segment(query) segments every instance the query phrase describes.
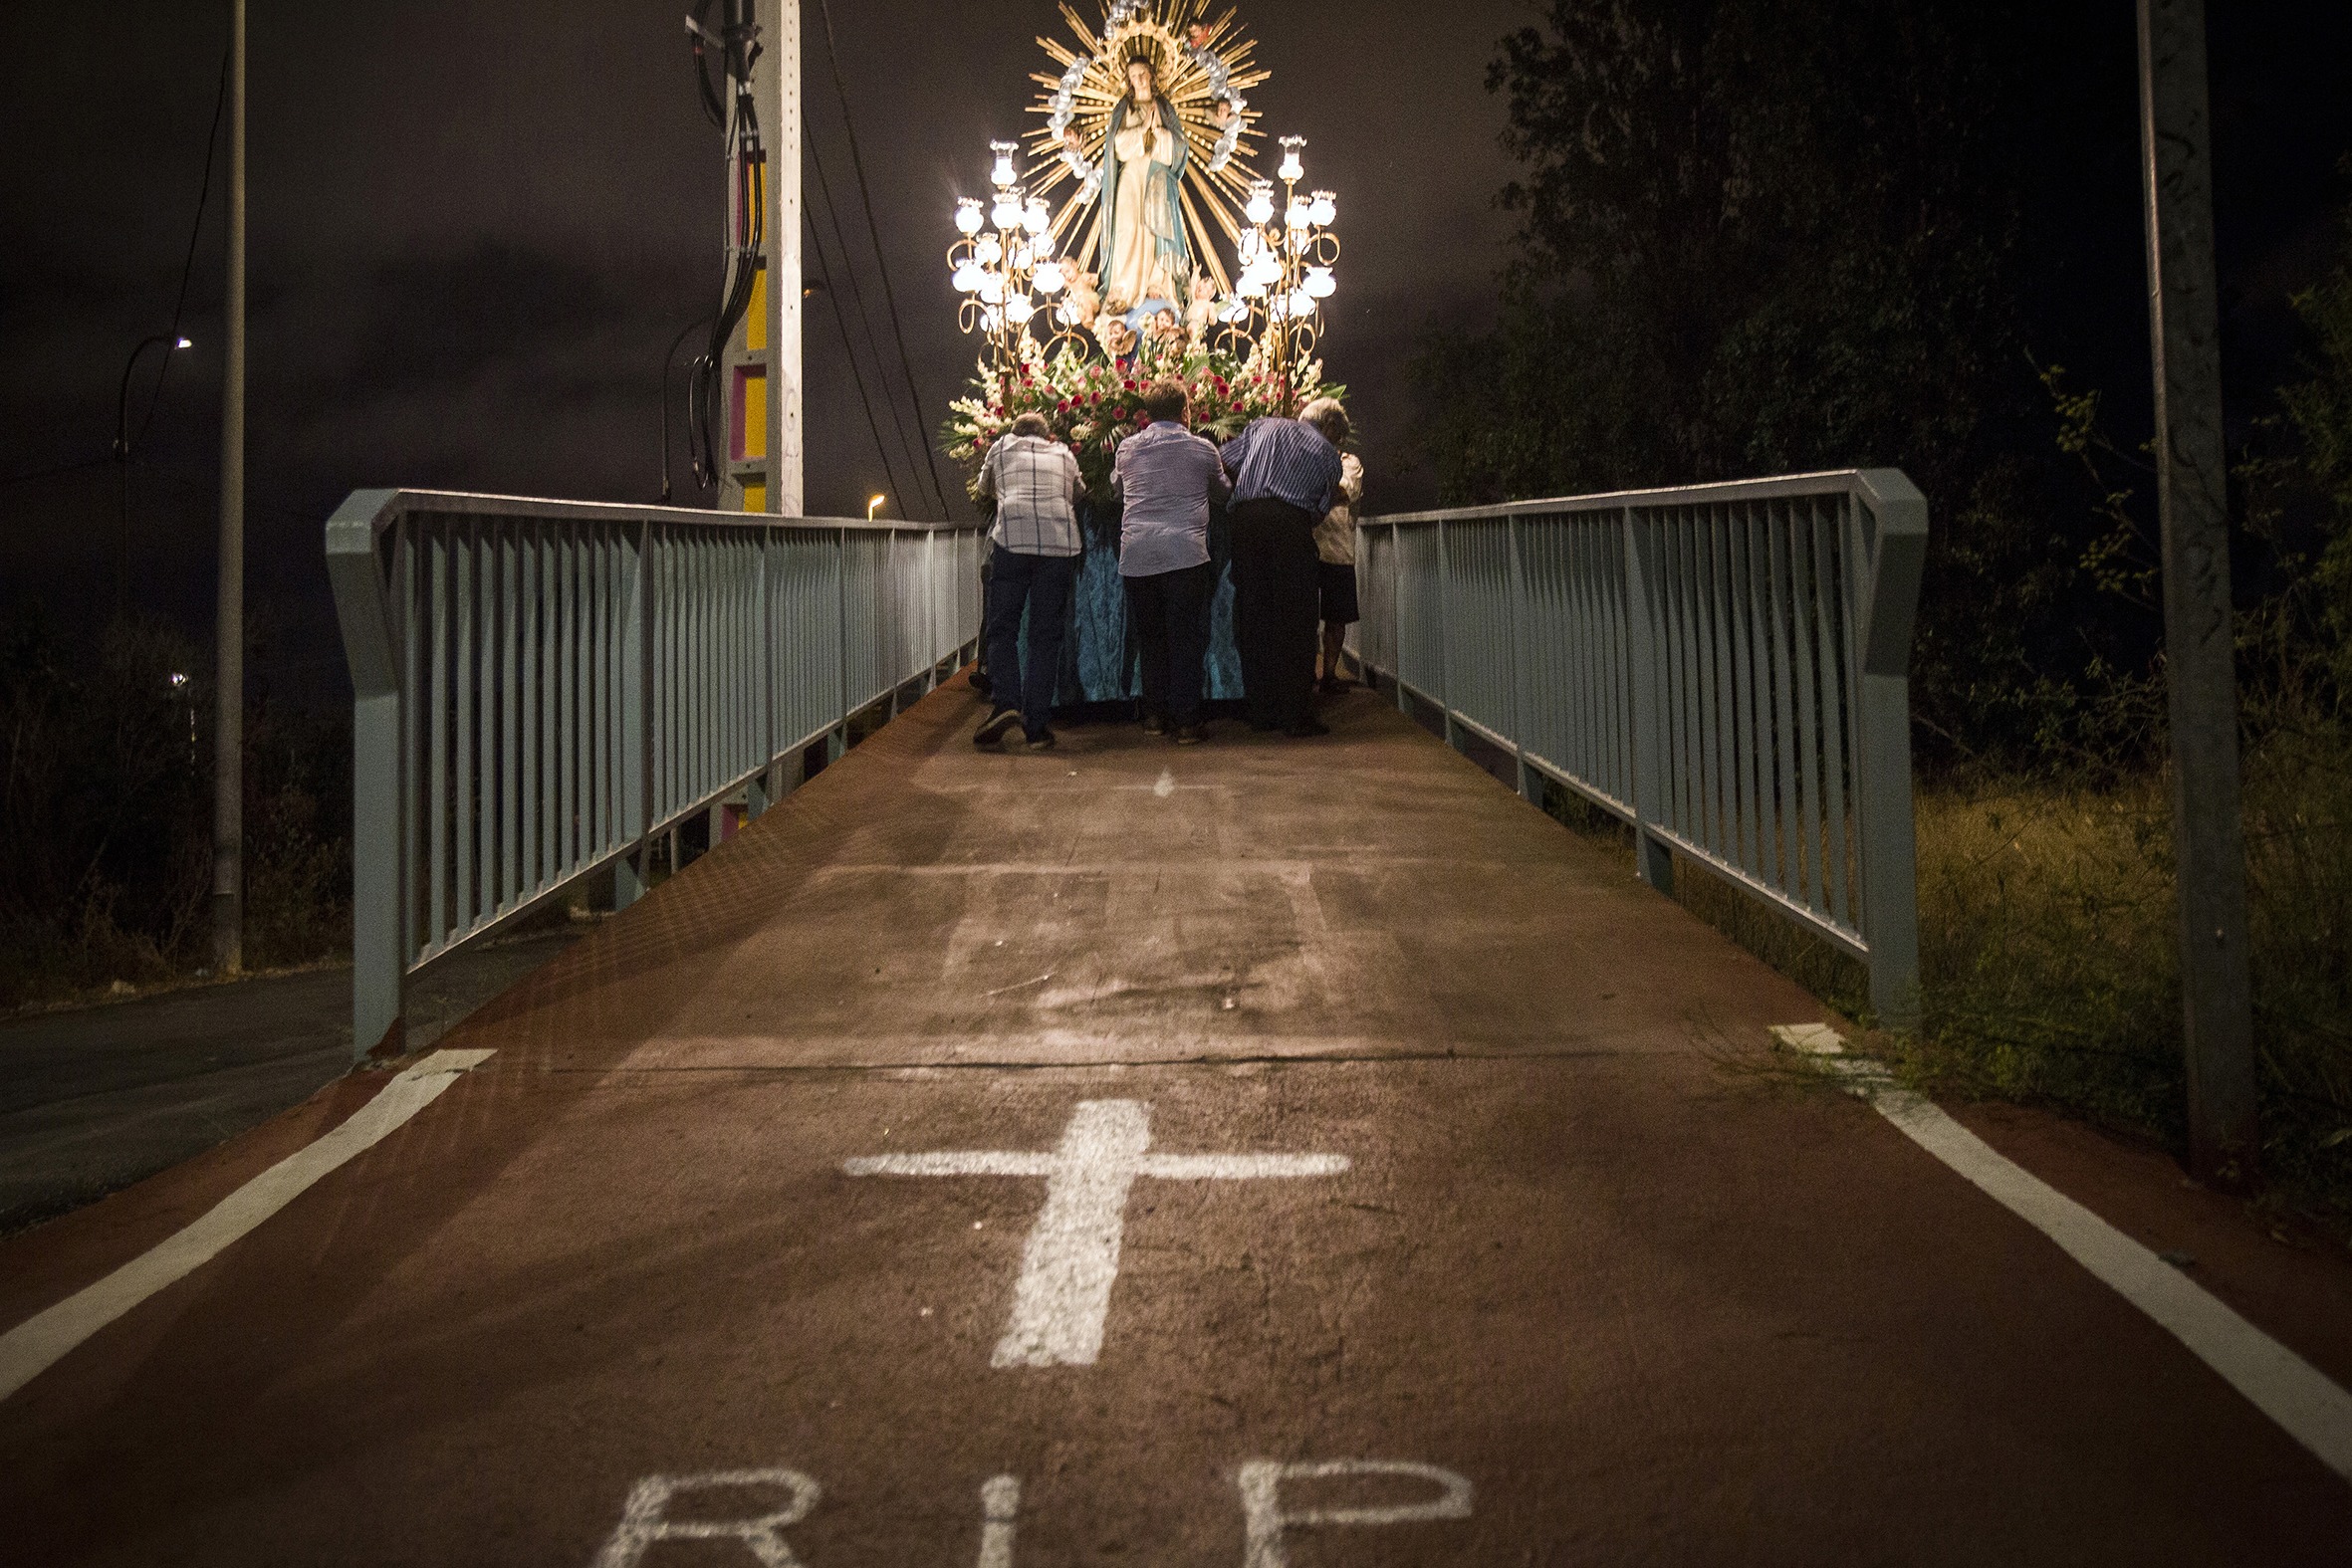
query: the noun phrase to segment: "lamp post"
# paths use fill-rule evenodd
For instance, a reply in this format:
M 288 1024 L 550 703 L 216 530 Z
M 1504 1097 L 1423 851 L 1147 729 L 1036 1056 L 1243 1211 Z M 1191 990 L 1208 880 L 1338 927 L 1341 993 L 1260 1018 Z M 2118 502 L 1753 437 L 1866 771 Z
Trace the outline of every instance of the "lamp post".
M 869 498 L 866 516 L 866 520 L 870 523 L 875 521 L 879 508 L 887 498 L 879 493 Z
M 1312 354 L 1321 333 L 1320 302 L 1334 294 L 1339 242 L 1328 230 L 1336 215 L 1334 194 L 1327 190 L 1298 191 L 1304 177 L 1302 136 L 1285 136 L 1279 173 L 1284 193 L 1278 209 L 1272 181 L 1258 181 L 1243 208 L 1247 226 L 1239 234 L 1241 273 L 1236 282 L 1236 302 L 1226 321 L 1245 335 L 1261 316 L 1264 330 L 1257 336 L 1268 366 L 1275 372 L 1281 404 L 1288 408 L 1297 365 Z
M 148 347 L 161 344 L 174 351 L 193 347 L 190 338 L 168 335 L 154 335 L 143 338 L 135 345 L 126 362 L 119 382 L 118 404 L 118 429 L 113 451 L 120 467 L 120 504 L 121 558 L 118 581 L 118 619 L 127 619 L 127 582 L 130 569 L 131 524 L 131 484 L 130 467 L 131 445 L 127 425 L 127 396 L 132 374 L 140 357 Z
M 958 325 L 967 333 L 976 332 L 988 341 L 1001 397 L 1009 374 L 1021 358 L 1023 340 L 1040 309 L 1039 296 L 1050 299 L 1062 291 L 1068 278 L 1055 252 L 1051 212 L 1043 198 L 1026 193 L 1015 166 L 1016 142 L 991 142 L 993 200 L 959 198 L 954 222 L 962 237 L 947 252 L 952 283 L 961 296 Z

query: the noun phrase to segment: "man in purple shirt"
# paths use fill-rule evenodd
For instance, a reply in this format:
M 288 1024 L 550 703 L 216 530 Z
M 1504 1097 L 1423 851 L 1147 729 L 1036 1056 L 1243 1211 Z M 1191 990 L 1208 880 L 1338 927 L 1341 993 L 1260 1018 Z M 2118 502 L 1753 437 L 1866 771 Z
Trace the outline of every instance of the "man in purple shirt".
M 1210 604 L 1216 581 L 1208 547 L 1210 507 L 1231 493 L 1216 447 L 1185 428 L 1188 395 L 1182 384 L 1164 379 L 1146 388 L 1141 402 L 1151 422 L 1119 444 L 1114 462 L 1114 492 L 1122 503 L 1120 569 L 1139 648 L 1143 694 L 1143 726 L 1147 734 L 1163 735 L 1173 728 L 1177 745 L 1196 744 L 1200 739 L 1200 712 Z
M 1309 403 L 1298 418 L 1259 418 L 1223 448 L 1222 461 L 1232 477 L 1236 639 L 1252 726 L 1301 738 L 1329 733 L 1312 712 L 1319 577 L 1313 529 L 1332 507 L 1344 471 L 1339 446 L 1350 432 L 1347 416 L 1335 399 L 1323 398 Z

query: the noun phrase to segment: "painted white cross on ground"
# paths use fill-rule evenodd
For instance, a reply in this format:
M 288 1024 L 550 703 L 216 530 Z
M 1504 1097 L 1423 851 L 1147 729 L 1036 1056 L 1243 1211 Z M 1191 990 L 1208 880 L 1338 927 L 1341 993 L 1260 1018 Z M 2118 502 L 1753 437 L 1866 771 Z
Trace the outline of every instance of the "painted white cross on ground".
M 1242 1180 L 1335 1175 L 1350 1167 L 1345 1155 L 1152 1155 L 1148 1105 L 1133 1100 L 1081 1101 L 1054 1152 L 981 1151 L 872 1156 L 844 1162 L 847 1175 L 1043 1177 L 1048 1183 L 1046 1203 L 1027 1241 L 1010 1324 L 991 1357 L 996 1367 L 1093 1364 L 1099 1353 L 1110 1292 L 1117 1272 L 1128 1190 L 1137 1177 L 1177 1180 Z

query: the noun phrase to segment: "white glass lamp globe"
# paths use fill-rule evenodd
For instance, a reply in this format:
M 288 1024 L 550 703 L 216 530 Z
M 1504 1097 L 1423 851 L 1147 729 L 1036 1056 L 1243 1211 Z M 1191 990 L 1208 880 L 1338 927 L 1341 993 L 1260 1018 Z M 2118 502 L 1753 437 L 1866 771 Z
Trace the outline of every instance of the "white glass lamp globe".
M 1033 237 L 1032 248 L 1037 258 L 1043 260 L 1055 254 L 1055 243 L 1053 235 L 1049 232 L 1040 232 Z
M 1313 315 L 1316 309 L 1316 302 L 1304 289 L 1293 293 L 1289 298 L 1290 315 L 1300 319 Z
M 1247 321 L 1251 313 L 1250 308 L 1242 299 L 1238 297 L 1228 305 L 1221 319 L 1226 323 L 1237 325 Z
M 1310 266 L 1307 270 L 1307 275 L 1301 291 L 1315 300 L 1328 299 L 1335 291 L 1335 281 L 1332 268 L 1327 266 Z
M 976 234 L 983 225 L 983 220 L 980 201 L 976 198 L 961 198 L 958 202 L 954 224 L 960 232 L 968 236 Z
M 1005 308 L 1008 321 L 1017 326 L 1024 324 L 1034 315 L 1035 307 L 1030 297 L 1026 294 L 1015 294 L 1006 301 Z
M 1247 273 L 1237 282 L 1237 293 L 1244 299 L 1263 299 L 1267 293 L 1267 284 L 1265 280 L 1253 273 Z
M 1041 199 L 1032 198 L 1025 208 L 1023 222 L 1028 232 L 1034 236 L 1044 234 L 1051 223 L 1051 215 L 1045 203 Z
M 1293 231 L 1302 231 L 1310 226 L 1309 210 L 1311 204 L 1301 197 L 1291 202 L 1286 213 L 1286 227 Z
M 1051 296 L 1059 292 L 1066 282 L 1059 262 L 1048 261 L 1038 268 L 1035 277 L 1035 286 L 1040 293 Z
M 994 207 L 991 215 L 994 223 L 1000 229 L 1010 230 L 1022 226 L 1024 217 L 1023 207 L 1016 201 L 1008 197 L 999 200 Z
M 997 236 L 992 234 L 984 234 L 977 240 L 975 248 L 976 259 L 984 266 L 992 266 L 1002 260 L 1004 253 L 1003 245 Z
M 1245 207 L 1245 216 L 1254 224 L 1264 224 L 1271 220 L 1274 210 L 1271 187 L 1263 182 L 1254 188 Z
M 1287 149 L 1282 163 L 1278 171 L 1279 177 L 1288 182 L 1294 182 L 1303 177 L 1302 160 L 1297 149 L 1293 147 Z
M 1011 186 L 1017 178 L 1010 144 L 996 143 L 995 148 L 996 154 L 992 175 L 993 183 L 1000 187 Z
M 954 288 L 961 293 L 974 293 L 981 287 L 984 274 L 980 266 L 973 261 L 967 261 L 956 267 L 952 280 Z
M 993 307 L 983 310 L 981 324 L 984 332 L 993 333 L 999 330 L 1003 323 L 1002 311 Z
M 1310 220 L 1315 226 L 1328 227 L 1335 219 L 1335 200 L 1332 192 L 1326 191 L 1315 191 L 1309 209 Z
M 986 272 L 982 278 L 979 294 L 983 302 L 990 305 L 997 305 L 1003 303 L 1006 297 L 1005 280 L 1002 274 L 994 272 Z

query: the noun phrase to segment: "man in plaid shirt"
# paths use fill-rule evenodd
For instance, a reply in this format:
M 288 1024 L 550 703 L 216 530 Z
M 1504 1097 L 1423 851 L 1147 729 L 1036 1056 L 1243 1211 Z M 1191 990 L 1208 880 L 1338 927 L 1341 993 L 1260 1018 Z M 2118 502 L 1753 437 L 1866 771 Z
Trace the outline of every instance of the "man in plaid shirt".
M 1019 744 L 1034 752 L 1057 745 L 1051 722 L 1077 561 L 1083 548 L 1074 510 L 1083 486 L 1073 452 L 1053 438 L 1046 418 L 1034 412 L 1018 416 L 1010 433 L 990 448 L 979 481 L 980 494 L 996 502 L 995 522 L 989 538 L 994 548 L 982 628 L 997 696 L 995 709 L 975 734 L 975 745 Z M 1029 657 L 1025 668 L 1019 656 L 1019 639 L 1025 608 L 1029 619 Z

